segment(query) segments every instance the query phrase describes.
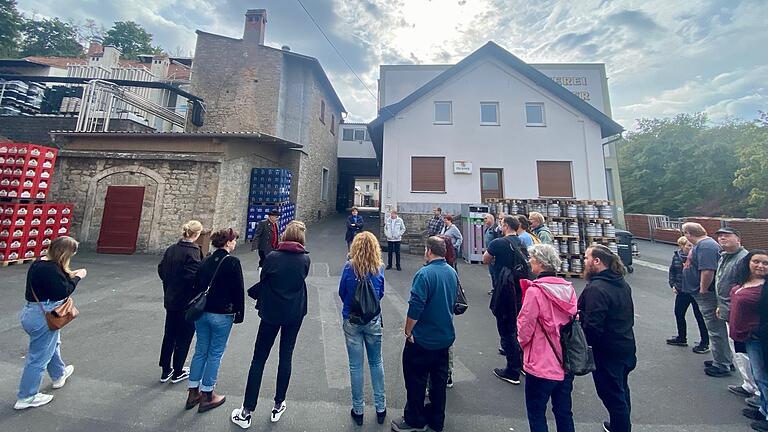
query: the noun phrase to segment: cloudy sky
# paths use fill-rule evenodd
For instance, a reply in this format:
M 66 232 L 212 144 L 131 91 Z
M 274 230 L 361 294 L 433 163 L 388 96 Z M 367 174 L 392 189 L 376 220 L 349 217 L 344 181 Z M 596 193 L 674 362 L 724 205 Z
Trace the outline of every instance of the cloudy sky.
M 457 62 L 491 39 L 527 62 L 601 62 L 607 65 L 610 95 L 615 119 L 630 129 L 636 118 L 671 116 L 681 112 L 706 112 L 714 122 L 729 118 L 754 119 L 758 109 L 768 111 L 768 23 L 765 0 L 643 0 L 516 1 L 510 0 L 306 0 L 302 1 L 367 86 L 360 83 L 317 30 L 297 0 L 18 0 L 18 8 L 28 16 L 56 16 L 82 22 L 89 17 L 108 27 L 117 20 L 133 20 L 143 25 L 167 51 L 194 51 L 196 29 L 241 38 L 246 8 L 268 9 L 266 44 L 277 47 L 288 44 L 293 51 L 319 58 L 354 121 L 368 121 L 376 116 L 375 92 L 379 64 L 425 64 Z

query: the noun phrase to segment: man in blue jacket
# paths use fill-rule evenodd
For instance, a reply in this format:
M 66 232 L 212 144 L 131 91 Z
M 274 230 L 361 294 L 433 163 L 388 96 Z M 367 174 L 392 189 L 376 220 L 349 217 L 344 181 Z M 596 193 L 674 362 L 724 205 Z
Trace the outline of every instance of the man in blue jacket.
M 404 334 L 406 339 L 403 355 L 403 367 L 407 398 L 403 417 L 392 421 L 392 430 L 397 432 L 410 431 L 426 431 L 427 427 L 436 432 L 443 431 L 445 415 L 446 391 L 449 369 L 449 349 L 455 339 L 455 332 L 453 324 L 453 308 L 457 293 L 457 273 L 445 260 L 446 250 L 445 240 L 433 235 L 427 239 L 425 251 L 426 265 L 417 272 L 413 279 Z M 428 377 L 430 381 L 430 404 L 424 405 Z

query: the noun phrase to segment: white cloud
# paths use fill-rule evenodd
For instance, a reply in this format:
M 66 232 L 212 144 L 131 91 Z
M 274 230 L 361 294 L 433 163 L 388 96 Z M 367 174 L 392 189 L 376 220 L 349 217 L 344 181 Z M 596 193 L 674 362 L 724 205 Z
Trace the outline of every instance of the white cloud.
M 754 118 L 757 108 L 765 109 L 768 96 L 764 79 L 768 65 L 768 28 L 765 24 L 765 3 L 760 0 L 700 0 L 684 2 L 657 0 L 638 2 L 631 0 L 601 0 L 528 2 L 521 0 L 309 0 L 303 1 L 369 88 L 375 92 L 379 65 L 397 63 L 455 63 L 491 39 L 528 62 L 605 62 L 609 75 L 610 96 L 617 121 L 630 128 L 635 118 L 668 116 L 683 112 L 706 111 L 714 121 L 728 117 Z M 144 25 L 164 48 L 193 50 L 196 29 L 237 37 L 241 35 L 244 9 L 256 7 L 267 8 L 269 17 L 267 42 L 274 46 L 288 44 L 296 51 L 319 58 L 354 120 L 369 120 L 376 115 L 376 102 L 322 38 L 295 1 L 261 0 L 256 5 L 250 0 L 105 0 L 18 0 L 22 11 L 77 20 L 95 18 L 108 27 L 113 21 L 132 19 Z

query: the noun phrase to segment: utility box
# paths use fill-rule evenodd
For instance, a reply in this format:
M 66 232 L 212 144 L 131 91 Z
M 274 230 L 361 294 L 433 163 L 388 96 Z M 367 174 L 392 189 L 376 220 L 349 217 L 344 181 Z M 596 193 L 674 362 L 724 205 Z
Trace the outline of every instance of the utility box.
M 489 212 L 489 206 L 482 204 L 462 204 L 462 233 L 463 237 L 462 252 L 465 261 L 471 263 L 481 263 L 484 251 L 483 244 L 484 216 Z

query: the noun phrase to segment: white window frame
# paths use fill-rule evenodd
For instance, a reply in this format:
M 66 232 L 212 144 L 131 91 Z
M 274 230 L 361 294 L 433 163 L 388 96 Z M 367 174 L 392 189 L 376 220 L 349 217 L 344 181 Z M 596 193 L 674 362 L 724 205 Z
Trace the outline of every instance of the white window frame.
M 526 102 L 525 104 L 524 113 L 526 125 L 528 127 L 546 127 L 546 114 L 545 107 L 543 102 Z M 542 123 L 532 123 L 528 122 L 528 106 L 536 106 L 541 108 L 542 119 Z
M 320 197 L 322 201 L 328 201 L 329 192 L 330 188 L 330 171 L 327 167 L 322 167 L 321 176 L 321 195 Z
M 354 129 L 353 138 L 354 141 L 365 141 L 365 137 L 366 133 L 365 129 Z M 362 133 L 363 137 L 364 138 L 360 139 L 357 138 L 358 132 Z
M 480 126 L 500 126 L 500 111 L 499 102 L 480 102 Z M 482 109 L 484 105 L 495 106 L 496 112 L 496 122 L 484 122 L 482 118 Z
M 342 141 L 350 142 L 355 141 L 354 138 L 354 129 L 350 128 L 343 128 L 342 133 Z M 351 132 L 352 139 L 346 139 L 345 135 L 347 132 Z
M 449 125 L 453 124 L 452 119 L 452 101 L 435 101 L 433 105 L 433 124 L 440 125 Z M 436 117 L 438 104 L 448 104 L 449 110 L 449 119 L 446 121 L 443 120 L 439 121 Z

